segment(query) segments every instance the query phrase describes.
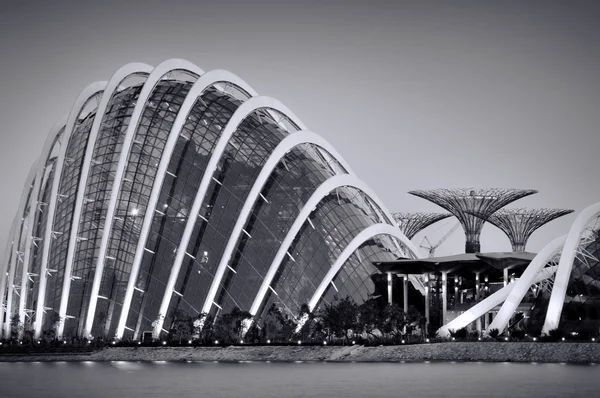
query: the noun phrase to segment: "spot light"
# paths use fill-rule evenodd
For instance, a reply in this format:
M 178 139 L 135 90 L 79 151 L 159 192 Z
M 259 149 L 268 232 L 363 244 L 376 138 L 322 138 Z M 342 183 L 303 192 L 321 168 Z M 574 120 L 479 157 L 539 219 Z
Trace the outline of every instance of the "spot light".
M 166 341 L 163 341 L 162 344 L 165 345 L 166 345 Z
M 508 341 L 508 337 L 505 337 L 505 341 Z
M 268 339 L 267 342 L 267 344 L 270 344 L 270 339 Z
M 595 338 L 591 338 L 591 341 L 595 341 Z
M 115 345 L 115 341 L 112 341 L 112 345 Z
M 67 340 L 63 341 L 63 345 L 64 344 L 68 343 L 65 341 Z
M 301 341 L 299 339 L 297 343 L 299 344 L 297 345 L 301 345 Z
M 561 340 L 564 341 L 565 341 L 565 337 L 562 337 Z
M 481 338 L 479 336 L 478 341 L 481 341 Z
M 428 343 L 431 341 L 427 338 L 426 341 Z
M 245 342 L 242 340 L 240 340 L 240 344 L 243 344 Z
M 352 341 L 353 346 L 355 344 L 357 343 L 354 341 Z
M 327 342 L 325 341 L 323 341 L 323 345 L 327 345 Z
M 192 342 L 192 340 L 188 340 L 188 344 L 191 344 Z
M 401 343 L 404 344 L 405 342 L 405 340 L 402 340 Z
M 533 341 L 537 341 L 537 338 L 535 337 L 533 337 Z
M 141 342 L 138 342 L 138 345 L 141 345 Z
M 455 339 L 456 338 L 452 337 L 452 341 L 455 341 Z

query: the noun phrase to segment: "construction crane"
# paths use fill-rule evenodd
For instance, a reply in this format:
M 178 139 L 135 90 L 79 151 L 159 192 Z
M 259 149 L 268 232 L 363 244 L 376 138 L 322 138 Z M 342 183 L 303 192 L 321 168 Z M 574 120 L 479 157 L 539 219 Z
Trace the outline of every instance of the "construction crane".
M 421 243 L 420 247 L 428 250 L 429 254 L 429 258 L 434 257 L 435 251 L 440 245 L 448 239 L 450 235 L 456 231 L 460 226 L 460 223 L 456 223 L 434 246 L 425 235 Z M 423 244 L 426 240 L 428 246 L 424 246 Z

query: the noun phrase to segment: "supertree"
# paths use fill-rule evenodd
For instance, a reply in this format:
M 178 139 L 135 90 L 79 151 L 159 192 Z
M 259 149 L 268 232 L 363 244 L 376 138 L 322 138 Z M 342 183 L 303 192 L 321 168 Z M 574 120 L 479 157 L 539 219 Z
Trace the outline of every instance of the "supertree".
M 404 212 L 398 212 L 392 214 L 395 220 L 399 225 L 399 227 L 408 239 L 412 239 L 416 234 L 434 223 L 452 216 L 452 214 L 446 213 L 420 212 L 414 212 L 410 213 Z
M 475 215 L 494 225 L 503 231 L 509 238 L 513 251 L 518 252 L 525 251 L 526 245 L 529 238 L 533 232 L 550 221 L 573 212 L 575 210 L 567 209 L 560 209 L 540 208 L 536 209 L 520 208 L 511 208 L 509 209 L 501 209 L 485 218 L 483 214 L 473 213 Z
M 521 198 L 539 192 L 535 190 L 493 188 L 484 189 L 462 188 L 454 189 L 415 190 L 408 193 L 428 200 L 442 207 L 454 215 L 460 222 L 464 230 L 466 238 L 465 253 L 474 253 L 480 251 L 480 244 L 479 239 L 482 227 L 486 219 L 501 208 L 514 201 Z M 474 214 L 480 214 L 476 217 Z

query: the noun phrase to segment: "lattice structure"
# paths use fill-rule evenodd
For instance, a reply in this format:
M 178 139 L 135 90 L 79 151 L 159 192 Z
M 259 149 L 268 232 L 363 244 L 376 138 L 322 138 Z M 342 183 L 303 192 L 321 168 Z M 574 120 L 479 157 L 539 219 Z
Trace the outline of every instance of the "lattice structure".
M 557 209 L 541 208 L 537 209 L 515 208 L 509 209 L 501 209 L 484 219 L 502 230 L 509 237 L 513 251 L 518 252 L 525 251 L 526 245 L 529 238 L 533 232 L 550 221 L 573 212 L 571 209 Z M 480 218 L 480 214 L 474 214 Z
M 420 231 L 437 222 L 452 216 L 452 214 L 446 213 L 420 212 L 414 212 L 410 213 L 402 212 L 392 213 L 394 219 L 399 223 L 399 227 L 406 236 L 411 239 Z
M 480 251 L 479 237 L 484 223 L 491 215 L 503 207 L 512 202 L 526 196 L 539 192 L 534 190 L 491 188 L 487 189 L 459 188 L 457 189 L 443 189 L 423 190 L 409 191 L 410 194 L 426 199 L 442 207 L 457 217 L 464 230 L 466 238 L 466 245 L 465 249 L 466 253 L 474 253 Z M 474 215 L 479 213 L 479 217 Z

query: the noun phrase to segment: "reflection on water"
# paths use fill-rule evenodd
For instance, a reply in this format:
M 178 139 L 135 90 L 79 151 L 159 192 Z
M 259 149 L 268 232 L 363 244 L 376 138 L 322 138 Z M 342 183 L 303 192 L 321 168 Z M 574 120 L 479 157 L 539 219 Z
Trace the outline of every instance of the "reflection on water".
M 333 363 L 308 362 L 298 363 L 256 362 L 230 363 L 198 362 L 117 362 L 99 363 L 90 362 L 70 363 L 65 362 L 47 363 L 0 363 L 1 397 L 8 397 L 177 397 L 299 397 L 445 397 L 530 397 L 597 396 L 600 385 L 600 365 L 485 363 Z

